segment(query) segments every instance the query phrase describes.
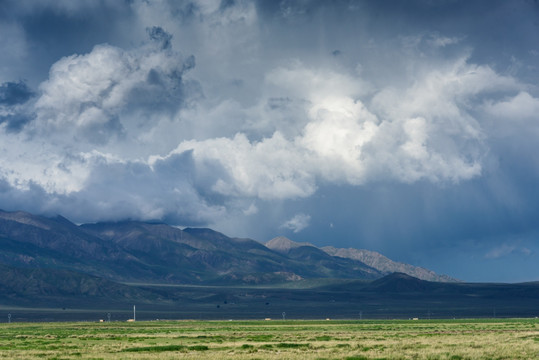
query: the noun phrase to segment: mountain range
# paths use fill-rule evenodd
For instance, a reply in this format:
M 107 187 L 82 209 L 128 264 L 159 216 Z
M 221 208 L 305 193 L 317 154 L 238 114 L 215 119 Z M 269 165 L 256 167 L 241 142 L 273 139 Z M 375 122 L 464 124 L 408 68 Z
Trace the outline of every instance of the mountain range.
M 507 284 L 487 284 L 465 283 L 426 269 L 393 261 L 376 252 L 358 249 L 320 248 L 309 243 L 298 243 L 284 237 L 277 237 L 264 244 L 251 239 L 233 238 L 207 228 L 179 228 L 160 223 L 129 221 L 77 225 L 60 216 L 44 217 L 22 212 L 0 212 L 0 306 L 21 309 L 47 308 L 51 311 L 26 310 L 28 322 L 41 319 L 91 319 L 96 309 L 124 309 L 134 303 L 147 308 L 146 317 L 163 316 L 187 318 L 263 318 L 287 311 L 306 318 L 315 318 L 323 312 L 326 316 L 346 318 L 356 317 L 358 308 L 376 318 L 416 316 L 420 313 L 436 309 L 437 316 L 488 316 L 494 313 L 510 316 L 536 316 L 536 304 L 539 297 L 539 283 Z
M 318 278 L 332 278 L 373 280 L 396 271 L 403 272 L 421 279 L 436 281 L 455 281 L 449 277 L 438 275 L 431 271 L 406 264 L 396 263 L 377 253 L 364 250 L 351 249 L 319 248 L 309 243 L 297 243 L 283 237 L 278 237 L 264 244 L 251 239 L 233 238 L 208 228 L 189 228 L 181 229 L 161 223 L 149 223 L 133 221 L 111 222 L 77 225 L 60 216 L 49 218 L 22 212 L 10 212 L 0 211 L 0 264 L 17 268 L 66 270 L 114 281 L 145 283 L 192 284 L 254 284 L 271 283 Z

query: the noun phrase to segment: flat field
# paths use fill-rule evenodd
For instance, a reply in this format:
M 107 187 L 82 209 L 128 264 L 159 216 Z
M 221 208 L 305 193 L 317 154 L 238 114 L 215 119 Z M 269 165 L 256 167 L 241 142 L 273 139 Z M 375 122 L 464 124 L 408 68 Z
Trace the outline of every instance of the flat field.
M 13 359 L 343 359 L 351 360 L 372 359 L 539 359 L 539 319 L 486 319 L 482 320 L 424 320 L 286 321 L 279 320 L 263 321 L 157 321 L 92 323 L 88 322 L 22 323 L 0 323 L 0 358 Z

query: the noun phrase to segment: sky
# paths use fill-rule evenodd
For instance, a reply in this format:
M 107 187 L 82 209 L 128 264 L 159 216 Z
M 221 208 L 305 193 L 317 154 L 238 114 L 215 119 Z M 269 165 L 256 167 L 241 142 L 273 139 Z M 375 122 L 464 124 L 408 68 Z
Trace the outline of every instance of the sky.
M 248 237 L 263 242 L 280 235 L 319 246 L 352 247 L 378 251 L 392 259 L 420 266 L 467 281 L 512 282 L 539 281 L 539 2 L 530 0 L 494 1 L 444 0 L 318 1 L 170 0 L 0 0 L 0 208 L 7 211 L 22 210 L 49 216 L 60 214 L 77 223 L 127 220 L 162 221 L 172 225 L 209 227 L 234 237 Z

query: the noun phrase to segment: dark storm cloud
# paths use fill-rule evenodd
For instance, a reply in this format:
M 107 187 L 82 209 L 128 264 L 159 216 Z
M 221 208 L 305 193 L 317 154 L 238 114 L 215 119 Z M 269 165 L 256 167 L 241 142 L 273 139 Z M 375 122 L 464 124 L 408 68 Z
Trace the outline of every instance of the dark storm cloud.
M 151 40 L 159 42 L 161 45 L 162 49 L 167 49 L 171 48 L 171 43 L 172 35 L 163 30 L 161 27 L 155 26 L 154 27 L 146 29 L 149 35 Z
M 464 44 L 473 48 L 471 60 L 475 62 L 493 64 L 498 71 L 504 72 L 509 70 L 512 59 L 517 58 L 524 63 L 532 62 L 534 55 L 529 51 L 537 47 L 537 42 L 535 34 L 539 31 L 539 4 L 535 1 L 522 0 L 510 1 L 496 0 L 487 2 L 458 0 L 444 1 L 418 1 L 406 2 L 392 1 L 368 1 L 362 2 L 362 6 L 367 12 L 375 17 L 375 21 L 388 26 L 381 26 L 376 28 L 387 35 L 394 33 L 406 35 L 428 32 L 435 32 L 451 37 L 455 36 L 464 38 Z M 539 81 L 539 68 L 535 66 L 531 67 L 524 66 L 519 70 L 533 82 Z
M 195 67 L 195 57 L 191 55 L 186 58 L 177 56 L 178 65 L 166 70 L 159 66 L 149 69 L 145 81 L 133 87 L 127 96 L 128 98 L 129 107 L 133 109 L 146 109 L 149 111 L 157 111 L 162 112 L 167 110 L 171 113 L 188 104 L 190 100 L 202 97 L 202 91 L 199 85 L 196 81 L 184 81 L 184 75 Z
M 113 213 L 118 213 L 118 220 L 123 217 L 153 219 L 166 219 L 174 223 L 186 223 L 203 224 L 212 218 L 207 212 L 220 213 L 221 209 L 217 206 L 211 211 L 212 205 L 207 204 L 205 200 L 200 197 L 193 183 L 194 174 L 190 153 L 176 155 L 164 160 L 156 162 L 151 169 L 147 164 L 138 163 L 114 164 L 104 163 L 96 167 L 85 188 L 81 193 L 77 194 L 74 198 L 86 200 L 90 207 L 92 215 L 97 218 L 102 218 L 105 213 L 107 218 Z M 97 202 L 93 199 L 98 193 L 100 200 Z M 86 212 L 81 212 L 80 217 L 87 217 Z M 147 185 L 141 188 L 141 182 Z M 99 206 L 89 205 L 99 203 Z
M 99 157 L 92 160 L 94 167 L 91 175 L 86 181 L 84 189 L 68 194 L 50 194 L 38 184 L 32 182 L 24 189 L 16 188 L 0 178 L 0 201 L 3 207 L 8 209 L 21 207 L 29 211 L 51 215 L 58 214 L 67 214 L 71 220 L 78 222 L 89 222 L 126 219 L 165 220 L 173 224 L 182 224 L 203 225 L 225 215 L 225 208 L 219 203 L 212 203 L 199 192 L 205 184 L 196 184 L 198 176 L 194 167 L 190 151 L 153 162 L 153 166 L 139 162 L 112 162 Z M 72 157 L 70 161 L 89 161 Z M 68 171 L 66 165 L 61 171 Z

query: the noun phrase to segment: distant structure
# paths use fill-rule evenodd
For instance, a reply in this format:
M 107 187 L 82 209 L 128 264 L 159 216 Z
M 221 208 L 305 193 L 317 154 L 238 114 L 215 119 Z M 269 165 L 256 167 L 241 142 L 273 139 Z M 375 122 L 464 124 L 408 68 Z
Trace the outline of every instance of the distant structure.
M 134 304 L 133 307 L 133 321 L 136 321 L 136 308 Z

